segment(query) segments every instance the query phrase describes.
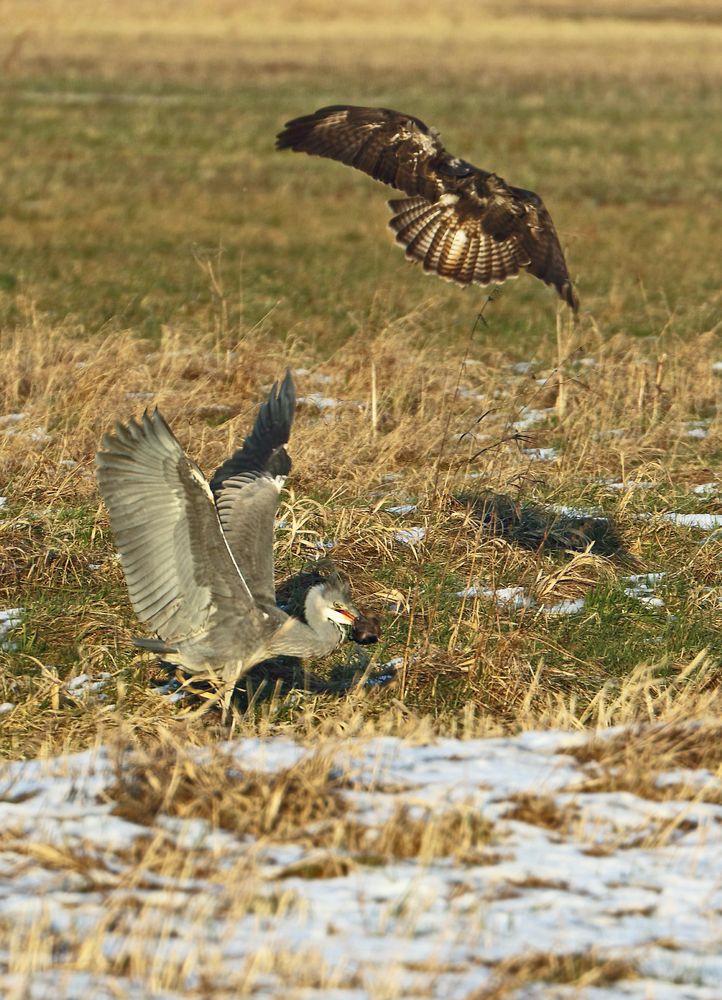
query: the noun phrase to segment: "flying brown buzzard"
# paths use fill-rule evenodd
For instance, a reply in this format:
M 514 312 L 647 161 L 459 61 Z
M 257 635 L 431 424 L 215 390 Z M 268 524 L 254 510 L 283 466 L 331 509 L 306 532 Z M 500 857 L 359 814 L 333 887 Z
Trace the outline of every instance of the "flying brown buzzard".
M 390 226 L 409 259 L 420 261 L 424 269 L 461 284 L 498 284 L 517 276 L 522 267 L 556 289 L 561 298 L 576 311 L 579 304 L 553 222 L 540 197 L 534 192 L 510 186 L 503 179 L 447 153 L 437 132 L 415 117 L 388 109 L 335 105 L 289 121 L 277 137 L 277 147 L 336 159 L 404 192 L 408 197 L 388 201 L 392 214 Z

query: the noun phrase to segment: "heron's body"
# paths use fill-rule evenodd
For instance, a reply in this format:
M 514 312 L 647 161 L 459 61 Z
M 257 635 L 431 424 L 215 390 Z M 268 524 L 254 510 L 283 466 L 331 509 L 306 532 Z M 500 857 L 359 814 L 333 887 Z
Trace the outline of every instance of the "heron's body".
M 310 588 L 305 601 L 305 622 L 289 615 L 276 606 L 273 551 L 274 518 L 290 461 L 284 446 L 288 442 L 295 405 L 294 385 L 289 372 L 279 387 L 275 383 L 245 443 L 215 473 L 208 484 L 197 465 L 188 458 L 160 413 L 144 414 L 141 420 L 117 425 L 113 434 L 106 434 L 97 457 L 97 473 L 134 611 L 159 637 L 138 643 L 161 654 L 188 674 L 208 676 L 230 686 L 255 665 L 279 655 L 302 657 L 325 656 L 334 650 L 359 617 L 345 587 L 335 578 Z

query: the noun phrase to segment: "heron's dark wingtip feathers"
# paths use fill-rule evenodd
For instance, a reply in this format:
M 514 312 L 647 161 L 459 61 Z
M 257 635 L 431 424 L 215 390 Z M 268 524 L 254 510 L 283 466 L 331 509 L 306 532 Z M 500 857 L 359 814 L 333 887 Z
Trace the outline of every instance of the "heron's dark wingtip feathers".
M 292 465 L 284 447 L 289 441 L 296 405 L 295 386 L 290 368 L 282 380 L 274 382 L 268 395 L 258 411 L 253 428 L 241 447 L 215 471 L 210 481 L 211 489 L 215 496 L 221 490 L 225 481 L 243 472 L 266 473 L 273 475 L 286 475 Z

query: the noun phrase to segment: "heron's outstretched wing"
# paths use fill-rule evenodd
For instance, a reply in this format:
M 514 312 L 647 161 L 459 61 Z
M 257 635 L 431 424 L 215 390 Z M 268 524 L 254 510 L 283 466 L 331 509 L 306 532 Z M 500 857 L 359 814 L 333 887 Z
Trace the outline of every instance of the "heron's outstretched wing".
M 340 106 L 327 107 L 288 122 L 277 138 L 277 148 L 294 150 L 338 160 L 406 193 L 410 197 L 389 202 L 393 215 L 390 225 L 408 257 L 421 262 L 425 270 L 461 284 L 501 283 L 525 269 L 555 287 L 559 295 L 575 310 L 579 305 L 553 223 L 540 198 L 533 192 L 508 186 L 501 178 L 451 154 L 443 146 L 437 132 L 417 118 L 390 109 Z
M 148 624 L 168 645 L 178 650 L 192 667 L 193 662 L 222 663 L 231 657 L 242 660 L 257 641 L 262 618 L 225 542 L 208 485 L 198 467 L 186 457 L 180 445 L 158 410 L 151 414 L 145 413 L 140 422 L 133 419 L 126 425 L 117 423 L 114 433 L 105 434 L 96 462 L 100 490 L 109 512 L 111 526 L 133 607 L 140 620 Z
M 227 543 L 255 599 L 261 607 L 275 607 L 274 565 L 273 552 L 274 521 L 282 485 L 292 464 L 284 446 L 289 440 L 295 408 L 295 390 L 291 374 L 289 370 L 280 385 L 275 382 L 267 399 L 260 408 L 253 428 L 242 447 L 217 469 L 210 481 L 220 520 Z

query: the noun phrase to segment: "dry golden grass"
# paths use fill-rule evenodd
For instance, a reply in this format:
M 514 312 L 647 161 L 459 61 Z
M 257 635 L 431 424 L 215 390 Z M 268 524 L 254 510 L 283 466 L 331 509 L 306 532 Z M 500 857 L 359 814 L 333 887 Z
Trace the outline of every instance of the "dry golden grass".
M 536 953 L 499 963 L 494 970 L 498 980 L 496 984 L 473 993 L 469 1000 L 502 1000 L 518 996 L 518 991 L 526 984 L 542 982 L 572 985 L 580 990 L 589 987 L 603 987 L 620 981 L 638 978 L 634 966 L 625 961 L 600 957 L 591 952 L 583 954 L 553 955 Z
M 682 341 L 671 333 L 653 345 L 618 336 L 607 341 L 588 327 L 562 330 L 561 349 L 540 360 L 537 378 L 515 373 L 500 351 L 470 342 L 464 356 L 413 340 L 415 315 L 322 359 L 294 341 L 273 342 L 254 330 L 203 340 L 169 328 L 157 345 L 126 331 L 90 342 L 39 318 L 2 339 L 0 410 L 24 414 L 0 432 L 0 461 L 9 502 L 0 521 L 0 601 L 28 609 L 13 652 L 2 652 L 1 699 L 17 705 L 3 720 L 8 752 L 91 743 L 98 728 L 125 716 L 142 729 L 148 714 L 171 717 L 175 710 L 147 688 L 148 660 L 132 655 L 133 620 L 94 479 L 93 460 L 101 435 L 117 419 L 158 404 L 188 451 L 208 473 L 229 453 L 248 428 L 265 387 L 289 365 L 311 370 L 297 377 L 300 396 L 319 391 L 342 401 L 333 411 L 300 404 L 291 444 L 294 466 L 275 553 L 280 577 L 313 562 L 324 539 L 334 539 L 333 560 L 353 580 L 358 603 L 384 618 L 385 636 L 370 671 L 393 655 L 403 659 L 390 690 L 342 695 L 346 681 L 324 695 L 321 683 L 295 701 L 272 697 L 265 724 L 360 714 L 379 719 L 396 701 L 415 716 L 431 711 L 439 727 L 490 715 L 501 725 L 604 725 L 717 710 L 716 657 L 696 658 L 704 647 L 713 647 L 722 615 L 717 601 L 718 541 L 699 546 L 699 536 L 653 515 L 652 510 L 711 509 L 686 491 L 711 477 L 719 443 L 715 338 L 710 333 Z M 543 513 L 548 502 L 603 505 L 623 545 L 618 555 L 556 551 L 560 539 L 528 549 L 453 499 L 474 490 L 510 496 L 517 507 Z M 631 571 L 666 570 L 665 599 L 676 620 L 624 598 L 623 577 Z M 520 586 L 537 606 L 512 612 L 486 598 L 455 595 L 480 581 L 487 587 Z M 101 697 L 75 695 L 66 683 L 79 674 L 104 675 Z M 567 620 L 546 616 L 545 608 L 586 596 L 589 609 Z M 649 479 L 659 484 L 654 491 L 606 488 L 604 480 Z M 554 462 L 530 462 L 523 447 L 552 444 L 560 455 Z M 404 546 L 394 536 L 409 524 L 426 528 L 426 537 Z M 546 407 L 541 422 L 519 432 L 514 421 L 539 406 Z M 385 507 L 413 499 L 417 511 L 402 519 Z M 688 421 L 705 419 L 706 438 L 687 438 Z M 576 363 L 582 341 L 595 366 Z

